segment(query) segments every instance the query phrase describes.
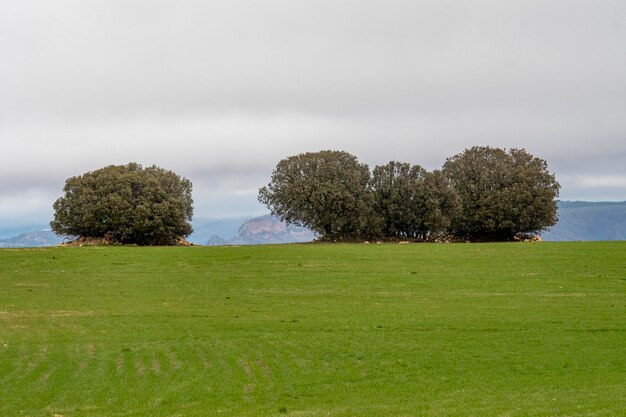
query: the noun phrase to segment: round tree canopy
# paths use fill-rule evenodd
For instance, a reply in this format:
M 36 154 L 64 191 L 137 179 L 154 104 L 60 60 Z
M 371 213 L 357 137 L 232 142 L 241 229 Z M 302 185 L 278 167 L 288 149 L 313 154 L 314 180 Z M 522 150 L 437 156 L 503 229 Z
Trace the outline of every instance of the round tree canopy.
M 516 234 L 535 233 L 555 224 L 557 217 L 556 201 L 560 187 L 553 174 L 549 172 L 545 161 L 532 155 L 521 149 L 506 150 L 484 146 L 480 147 L 476 146 L 446 160 L 443 171 L 460 198 L 461 210 L 453 221 L 452 230 L 458 235 L 479 240 L 511 240 Z
M 326 238 L 345 238 L 359 236 L 365 232 L 371 209 L 371 196 L 367 190 L 370 175 L 367 165 L 359 163 L 356 157 L 346 152 L 325 150 L 300 154 L 281 160 L 272 174 L 270 183 L 259 190 L 259 201 L 267 206 L 280 219 L 289 223 L 307 227 Z
M 192 232 L 190 221 L 193 213 L 192 186 L 190 181 L 170 171 L 154 166 L 144 168 L 135 162 L 124 165 L 112 165 L 74 177 L 67 179 L 63 190 L 65 194 L 54 203 L 54 219 L 50 225 L 55 233 L 65 236 L 102 237 L 119 243 L 145 245 L 172 245 Z

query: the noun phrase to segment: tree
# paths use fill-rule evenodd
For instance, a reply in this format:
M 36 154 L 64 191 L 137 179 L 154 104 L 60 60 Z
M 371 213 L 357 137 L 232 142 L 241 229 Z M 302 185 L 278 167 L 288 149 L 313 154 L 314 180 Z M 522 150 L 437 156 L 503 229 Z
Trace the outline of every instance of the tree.
M 531 155 L 522 149 L 507 150 L 489 147 L 472 147 L 459 154 L 447 159 L 443 168 L 444 174 L 459 196 L 461 209 L 452 222 L 452 229 L 455 234 L 467 238 L 481 240 L 510 240 L 518 233 L 536 233 L 556 223 L 556 200 L 560 187 L 553 174 L 548 171 L 546 162 Z
M 367 233 L 372 214 L 371 203 L 373 198 L 367 190 L 370 175 L 368 165 L 359 163 L 356 157 L 346 152 L 325 150 L 311 153 L 305 153 L 289 157 L 280 161 L 273 172 L 270 183 L 259 190 L 258 200 L 270 209 L 272 213 L 284 221 L 300 226 L 305 226 L 326 238 L 339 239 L 360 237 Z
M 424 214 L 421 209 L 419 200 L 421 187 L 426 171 L 421 167 L 395 161 L 391 161 L 385 165 L 375 167 L 372 174 L 371 187 L 374 195 L 375 207 L 383 237 L 401 237 L 412 238 L 416 237 L 423 225 Z
M 407 163 L 392 161 L 385 165 L 374 168 L 372 176 L 371 187 L 374 196 L 376 213 L 381 227 L 382 237 L 398 237 L 424 239 L 433 234 L 439 234 L 445 232 L 450 226 L 451 217 L 458 211 L 458 198 L 455 192 L 449 185 L 441 171 L 428 172 L 419 165 L 412 166 Z
M 173 245 L 178 239 L 188 236 L 193 231 L 189 223 L 193 214 L 192 185 L 188 179 L 182 178 L 173 172 L 154 166 L 145 168 L 135 163 L 117 166 L 113 165 L 67 179 L 63 190 L 65 195 L 54 202 L 54 219 L 50 224 L 53 231 L 59 235 L 107 238 L 120 243 L 129 243 L 143 245 Z
M 441 170 L 434 171 L 425 173 L 419 194 L 420 207 L 423 214 L 423 223 L 422 236 L 446 234 L 450 230 L 452 223 L 452 219 L 457 216 L 460 208 L 460 203 L 458 195 L 456 191 L 450 184 Z

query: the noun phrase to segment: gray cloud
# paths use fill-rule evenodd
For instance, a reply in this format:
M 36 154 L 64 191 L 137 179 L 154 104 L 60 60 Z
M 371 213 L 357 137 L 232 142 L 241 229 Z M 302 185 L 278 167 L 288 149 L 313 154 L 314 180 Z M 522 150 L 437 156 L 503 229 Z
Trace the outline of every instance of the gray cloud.
M 447 158 L 474 144 L 524 148 L 548 161 L 563 185 L 562 198 L 626 200 L 626 48 L 626 4 L 622 1 L 455 1 L 234 1 L 105 1 L 101 2 L 28 0 L 0 3 L 0 162 L 0 222 L 28 221 L 27 216 L 50 216 L 50 206 L 66 178 L 108 164 L 134 161 L 170 168 L 193 180 L 198 215 L 242 214 L 261 211 L 253 191 L 266 183 L 276 161 L 293 153 L 323 149 L 346 149 L 372 165 L 398 158 L 436 169 Z M 25 201 L 26 210 L 16 211 L 17 201 Z

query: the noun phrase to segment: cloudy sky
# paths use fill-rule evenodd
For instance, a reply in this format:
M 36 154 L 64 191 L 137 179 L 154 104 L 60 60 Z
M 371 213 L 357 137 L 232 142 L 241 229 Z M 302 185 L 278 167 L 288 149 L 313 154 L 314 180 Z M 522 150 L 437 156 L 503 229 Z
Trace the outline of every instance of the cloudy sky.
M 439 168 L 445 159 L 473 145 L 523 148 L 546 160 L 562 186 L 561 199 L 626 201 L 626 3 L 622 0 L 436 0 L 327 0 L 202 0 L 0 0 L 0 226 L 45 223 L 52 217 L 51 203 L 60 195 L 65 179 L 106 165 L 134 162 L 171 169 L 193 182 L 196 217 L 225 217 L 266 212 L 256 201 L 257 188 L 266 184 L 277 161 L 293 154 L 324 149 L 346 150 L 372 166 L 395 159 L 420 164 L 430 169 Z

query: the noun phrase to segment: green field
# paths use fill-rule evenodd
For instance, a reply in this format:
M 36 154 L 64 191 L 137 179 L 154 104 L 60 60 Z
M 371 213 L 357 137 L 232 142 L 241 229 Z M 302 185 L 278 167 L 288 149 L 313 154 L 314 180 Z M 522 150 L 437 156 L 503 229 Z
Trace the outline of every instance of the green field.
M 153 416 L 626 416 L 626 242 L 593 243 L 425 244 L 398 245 L 324 244 L 242 247 L 90 247 L 0 250 L 0 417 Z

